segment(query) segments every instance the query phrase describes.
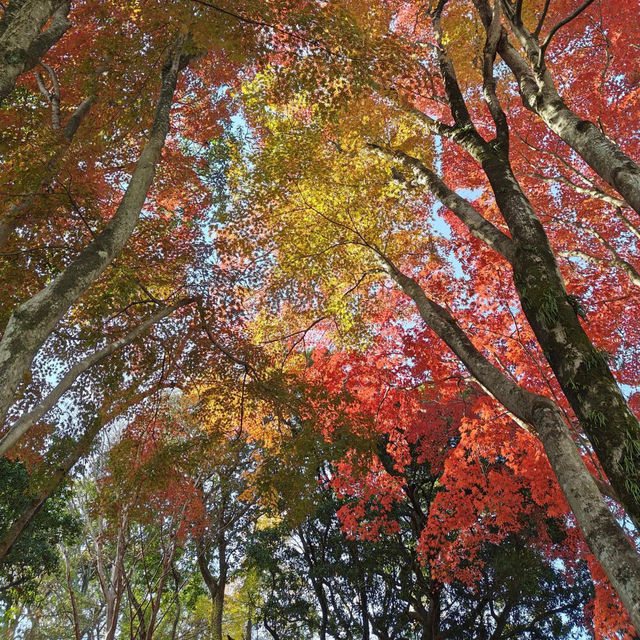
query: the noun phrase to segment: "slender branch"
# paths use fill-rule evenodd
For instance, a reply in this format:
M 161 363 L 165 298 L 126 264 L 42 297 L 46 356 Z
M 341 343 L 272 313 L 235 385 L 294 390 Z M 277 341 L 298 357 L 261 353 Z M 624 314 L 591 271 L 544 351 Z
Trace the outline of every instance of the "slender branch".
M 516 0 L 516 4 L 514 10 L 514 19 L 518 24 L 522 24 L 522 10 L 523 0 Z M 494 6 L 498 5 L 499 7 L 500 3 L 499 0 L 494 0 Z
M 536 27 L 532 34 L 537 40 L 544 24 L 550 4 L 550 0 L 545 0 L 545 3 L 539 19 Z
M 617 267 L 624 271 L 628 275 L 629 279 L 634 286 L 640 287 L 640 275 L 636 269 L 628 262 L 617 255 L 617 253 L 612 254 L 612 259 L 608 259 L 594 256 L 579 249 L 573 249 L 569 250 L 561 250 L 557 253 L 564 258 L 578 258 L 596 265 L 603 265 Z
M 194 301 L 194 298 L 186 298 L 158 311 L 123 337 L 115 341 L 72 366 L 62 379 L 46 397 L 33 409 L 11 426 L 0 442 L 0 456 L 4 455 L 13 448 L 24 435 L 31 429 L 33 425 L 55 406 L 57 402 L 66 391 L 70 389 L 80 375 L 121 348 L 129 344 L 142 335 L 157 322 L 171 314 L 175 310 Z
M 570 14 L 555 25 L 552 28 L 544 41 L 540 47 L 543 55 L 555 34 L 564 26 L 576 18 L 594 2 L 594 0 L 587 0 Z
M 503 154 L 508 155 L 509 141 L 509 128 L 506 116 L 499 101 L 496 90 L 496 83 L 494 75 L 494 67 L 498 42 L 502 34 L 500 2 L 495 0 L 491 20 L 486 30 L 486 40 L 483 53 L 483 91 L 485 99 L 495 125 L 497 144 Z M 519 14 L 522 2 L 516 10 Z

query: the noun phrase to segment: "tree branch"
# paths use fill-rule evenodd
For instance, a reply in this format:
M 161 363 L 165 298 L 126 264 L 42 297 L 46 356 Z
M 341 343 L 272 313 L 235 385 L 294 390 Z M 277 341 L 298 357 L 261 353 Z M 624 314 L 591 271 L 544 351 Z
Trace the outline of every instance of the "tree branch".
M 553 26 L 541 46 L 541 50 L 543 55 L 555 34 L 564 26 L 576 18 L 594 2 L 594 0 L 586 0 L 583 4 L 576 8 L 573 12 Z
M 135 340 L 142 335 L 155 324 L 172 313 L 179 308 L 194 302 L 195 298 L 186 298 L 158 311 L 123 337 L 117 340 L 73 365 L 56 386 L 38 405 L 22 417 L 13 425 L 9 429 L 0 441 L 0 456 L 4 455 L 13 448 L 26 433 L 31 429 L 33 425 L 52 409 L 65 392 L 69 390 L 78 378 L 89 369 L 117 351 Z
M 386 157 L 398 161 L 413 174 L 415 183 L 425 187 L 466 226 L 470 233 L 511 262 L 514 257 L 514 247 L 511 238 L 505 234 L 487 220 L 466 200 L 452 190 L 430 169 L 417 159 L 400 150 L 395 150 L 370 143 L 369 148 Z

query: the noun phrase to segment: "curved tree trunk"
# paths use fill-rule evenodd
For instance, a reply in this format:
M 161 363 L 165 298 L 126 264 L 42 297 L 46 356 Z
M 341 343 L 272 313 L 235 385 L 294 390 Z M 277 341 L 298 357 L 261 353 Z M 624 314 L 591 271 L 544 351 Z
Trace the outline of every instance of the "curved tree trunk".
M 640 556 L 619 525 L 607 506 L 600 491 L 585 465 L 557 406 L 547 398 L 530 392 L 515 383 L 487 360 L 476 348 L 448 311 L 427 297 L 421 287 L 411 278 L 403 274 L 385 257 L 384 264 L 390 276 L 408 296 L 413 299 L 423 320 L 449 347 L 483 387 L 520 421 L 534 427 L 544 447 L 547 456 L 587 543 L 604 570 L 627 610 L 634 625 L 640 629 Z
M 3 421 L 18 386 L 28 372 L 35 354 L 68 310 L 99 277 L 122 250 L 135 228 L 152 182 L 169 129 L 169 116 L 179 72 L 188 62 L 189 58 L 181 54 L 186 37 L 182 34 L 162 72 L 162 84 L 154 121 L 147 143 L 140 156 L 125 193 L 115 214 L 103 230 L 80 254 L 74 261 L 45 288 L 17 308 L 9 320 L 0 344 L 0 425 Z
M 636 524 L 640 524 L 640 424 L 630 409 L 609 368 L 607 358 L 595 348 L 582 326 L 574 305 L 568 295 L 553 252 L 543 228 L 512 172 L 508 162 L 493 157 L 485 159 L 483 166 L 492 186 L 497 203 L 511 231 L 516 251 L 512 262 L 514 283 L 526 316 L 565 395 L 590 441 L 620 501 Z

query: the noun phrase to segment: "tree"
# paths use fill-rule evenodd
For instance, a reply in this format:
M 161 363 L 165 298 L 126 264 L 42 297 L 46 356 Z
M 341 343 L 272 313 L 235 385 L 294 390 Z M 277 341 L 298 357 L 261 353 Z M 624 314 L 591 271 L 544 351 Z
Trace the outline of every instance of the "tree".
M 16 600 L 27 602 L 38 592 L 38 581 L 42 574 L 56 570 L 60 559 L 58 544 L 63 542 L 69 543 L 78 530 L 78 522 L 66 506 L 70 491 L 68 486 L 58 488 L 47 504 L 45 508 L 40 510 L 20 540 L 2 560 L 0 567 L 0 597 L 7 605 Z M 37 490 L 37 472 L 31 479 L 24 463 L 3 458 L 1 463 L 2 475 L 2 535 L 5 528 L 16 516 Z
M 640 370 L 637 366 L 640 216 L 640 170 L 637 164 L 637 33 L 634 7 L 598 0 L 456 0 L 314 1 L 140 0 L 12 0 L 0 9 L 0 112 L 3 200 L 0 210 L 0 456 L 20 495 L 7 494 L 0 526 L 0 563 L 26 587 L 1 596 L 9 635 L 155 638 L 318 635 L 323 638 L 466 637 L 468 628 L 487 638 L 569 636 L 592 625 L 595 635 L 631 636 L 640 625 L 640 422 Z M 60 496 L 70 496 L 83 527 L 79 539 L 66 539 Z M 517 556 L 536 580 L 517 574 Z
M 302 278 L 312 280 L 317 289 L 298 296 L 299 308 L 331 310 L 332 282 L 349 281 L 354 270 L 368 275 L 384 272 L 414 303 L 422 321 L 444 341 L 481 385 L 520 422 L 532 426 L 539 435 L 582 531 L 636 622 L 637 585 L 628 580 L 628 567 L 637 565 L 638 555 L 610 513 L 595 481 L 584 465 L 570 433 L 576 418 L 627 513 L 637 521 L 634 473 L 638 423 L 616 381 L 596 335 L 587 335 L 575 294 L 568 292 L 552 244 L 565 241 L 541 223 L 534 198 L 541 192 L 521 182 L 513 141 L 518 126 L 530 126 L 507 76 L 496 80 L 496 49 L 517 8 L 507 3 L 504 28 L 502 3 L 494 3 L 490 17 L 483 2 L 471 13 L 456 3 L 444 2 L 422 8 L 400 3 L 387 10 L 356 6 L 344 9 L 344 26 L 331 30 L 331 40 L 315 55 L 286 60 L 298 75 L 284 76 L 277 68 L 254 83 L 260 93 L 267 84 L 279 109 L 263 110 L 260 102 L 253 102 L 256 125 L 266 130 L 259 160 L 251 159 L 257 180 L 238 201 L 243 223 L 237 235 L 253 234 L 279 256 L 276 291 L 287 277 L 302 289 Z M 524 320 L 512 308 L 523 309 L 527 331 L 548 390 L 529 388 L 484 350 L 495 346 L 462 329 L 470 309 L 452 298 L 455 279 L 426 288 L 421 284 L 441 266 L 448 238 L 441 239 L 427 212 L 434 201 L 451 211 L 451 227 L 480 241 L 454 247 L 470 278 L 484 286 L 489 259 L 503 293 L 486 291 L 479 304 L 488 327 L 499 326 L 511 331 Z M 337 15 L 328 7 L 313 16 L 314 26 L 337 24 Z M 259 233 L 246 221 L 253 211 L 261 227 L 270 223 L 269 234 Z M 473 203 L 459 194 L 459 189 L 481 189 L 482 195 Z M 559 19 L 574 26 L 581 23 L 558 5 Z M 540 208 L 559 205 L 548 191 L 539 201 Z M 373 20 L 369 39 L 357 39 L 366 20 Z M 614 167 L 619 151 L 608 142 L 608 164 Z M 430 156 L 443 165 L 444 177 L 429 167 Z M 434 255 L 434 247 L 441 247 L 438 257 L 427 267 L 420 257 Z M 545 47 L 546 68 L 552 69 L 551 48 Z M 306 72 L 313 80 L 307 86 L 296 80 Z M 413 231 L 411 251 L 405 251 L 408 230 Z M 474 34 L 463 54 L 464 32 Z M 477 70 L 467 62 L 475 58 L 482 61 Z M 328 272 L 325 290 L 316 287 Z M 251 198 L 250 212 L 239 205 Z M 369 285 L 372 296 L 381 284 Z M 539 144 L 549 144 L 542 132 Z M 611 562 L 613 553 L 625 559 Z M 478 288 L 468 296 L 474 303 Z M 609 533 L 601 536 L 604 521 Z

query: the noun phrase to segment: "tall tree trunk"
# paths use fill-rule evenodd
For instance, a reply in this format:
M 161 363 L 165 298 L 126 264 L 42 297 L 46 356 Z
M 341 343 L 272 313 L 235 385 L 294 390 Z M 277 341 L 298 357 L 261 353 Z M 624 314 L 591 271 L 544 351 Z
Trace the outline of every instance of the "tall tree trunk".
M 428 169 L 417 160 L 402 152 L 385 150 L 374 145 L 370 145 L 395 158 L 416 175 L 418 184 L 424 185 L 468 225 L 471 233 L 484 241 L 507 259 L 513 267 L 514 282 L 527 318 L 567 398 L 590 439 L 615 491 L 616 497 L 625 507 L 634 522 L 640 523 L 640 425 L 628 406 L 608 366 L 605 355 L 598 352 L 583 329 L 572 301 L 567 293 L 548 239 L 528 200 L 520 188 L 506 160 L 502 159 L 476 139 L 466 143 L 482 161 L 503 214 L 512 231 L 513 239 L 509 239 L 485 220 L 481 234 L 474 219 L 461 210 L 460 196 L 449 197 L 452 192 Z M 464 207 L 472 208 L 465 200 Z
M 486 55 L 489 47 L 489 30 L 483 70 L 486 99 L 496 126 L 496 138 L 489 143 L 476 131 L 457 80 L 454 67 L 439 38 L 439 17 L 434 18 L 440 68 L 449 105 L 456 126 L 437 124 L 438 132 L 448 137 L 469 153 L 482 167 L 490 182 L 496 202 L 509 228 L 512 238 L 507 251 L 501 250 L 504 240 L 491 229 L 485 242 L 507 257 L 513 268 L 515 286 L 530 324 L 570 403 L 590 438 L 615 490 L 631 517 L 640 523 L 640 425 L 629 409 L 604 358 L 594 348 L 581 326 L 564 286 L 554 255 L 542 226 L 511 170 L 508 158 L 509 137 L 507 120 L 491 87 L 493 82 L 493 57 Z M 520 421 L 534 426 L 586 540 L 627 608 L 636 628 L 640 622 L 640 557 L 608 509 L 598 488 L 585 466 L 558 407 L 549 399 L 528 392 L 513 382 L 484 358 L 446 310 L 427 297 L 416 282 L 402 273 L 386 258 L 378 252 L 390 275 L 415 302 L 423 319 L 448 345 L 482 385 Z M 500 25 L 499 3 L 495 3 L 491 26 Z M 424 115 L 425 123 L 433 129 L 432 120 Z
M 75 260 L 45 288 L 17 308 L 10 318 L 0 344 L 0 425 L 3 421 L 18 386 L 29 370 L 33 357 L 68 310 L 96 280 L 122 250 L 135 228 L 154 176 L 169 129 L 169 116 L 179 72 L 188 62 L 189 58 L 181 54 L 186 37 L 182 35 L 175 44 L 162 73 L 162 84 L 154 121 L 147 143 L 140 156 L 125 193 L 115 214 L 103 230 L 80 254 Z
M 71 25 L 67 17 L 70 7 L 70 0 L 11 0 L 0 19 L 0 102 L 14 89 L 18 76 L 28 71 L 37 65 L 52 46 L 58 41 Z M 45 31 L 41 30 L 51 18 L 51 23 Z
M 222 628 L 224 608 L 224 597 L 226 585 L 228 567 L 226 557 L 226 542 L 223 532 L 218 535 L 217 544 L 219 559 L 219 574 L 217 578 L 213 576 L 209 568 L 210 561 L 210 557 L 206 546 L 207 542 L 202 538 L 196 542 L 197 558 L 199 569 L 205 583 L 210 594 L 211 602 L 211 610 L 209 624 L 209 636 L 211 640 L 222 640 Z
M 28 504 L 17 519 L 13 522 L 0 541 L 0 562 L 2 562 L 18 539 L 35 516 L 65 477 L 76 462 L 87 453 L 91 444 L 103 425 L 103 421 L 96 416 L 91 423 L 72 451 L 62 463 L 53 471 L 37 494 Z
M 158 618 L 164 593 L 164 589 L 169 572 L 171 569 L 177 548 L 177 535 L 178 527 L 173 534 L 173 538 L 170 543 L 168 549 L 163 550 L 162 571 L 154 589 L 155 593 L 155 599 L 151 593 L 151 610 L 146 632 L 144 636 L 144 640 L 153 640 L 153 636 L 156 630 Z M 184 507 L 180 519 L 180 523 L 184 515 Z
M 211 627 L 211 640 L 222 640 L 222 629 L 224 605 L 224 594 L 218 589 L 212 599 L 212 605 L 210 621 Z
M 568 295 L 554 255 L 545 232 L 529 202 L 516 180 L 507 161 L 494 157 L 484 157 L 483 166 L 492 186 L 497 203 L 511 231 L 516 250 L 512 264 L 514 283 L 526 316 L 563 391 L 589 439 L 620 501 L 636 524 L 640 526 L 640 424 L 630 409 L 609 368 L 606 356 L 596 349 L 582 327 L 574 305 Z
M 519 386 L 493 365 L 478 351 L 448 311 L 427 297 L 422 289 L 416 282 L 399 271 L 387 258 L 385 264 L 390 276 L 408 296 L 413 299 L 424 322 L 445 342 L 483 387 L 501 403 L 518 420 L 534 427 L 544 447 L 547 456 L 587 543 L 604 570 L 627 610 L 634 625 L 640 629 L 640 556 L 608 508 L 599 489 L 585 465 L 559 409 L 550 399 L 530 392 Z
M 366 588 L 365 576 L 364 574 L 360 577 L 361 583 L 359 589 L 359 595 L 361 611 L 362 629 L 362 640 L 370 640 L 370 626 L 368 606 L 368 598 Z
M 321 610 L 321 623 L 319 631 L 319 636 L 320 640 L 326 640 L 328 631 L 330 610 L 322 579 L 311 577 L 310 580 Z M 298 527 L 298 534 L 302 543 L 304 556 L 307 562 L 308 567 L 311 573 L 315 565 L 310 546 L 303 531 L 302 527 Z
M 180 576 L 175 566 L 175 562 L 173 562 L 171 567 L 174 587 L 174 596 L 176 611 L 172 622 L 170 640 L 176 640 L 177 636 L 177 631 L 181 616 L 182 611 L 180 599 Z
M 224 528 L 224 521 L 221 519 L 219 532 L 217 541 L 219 570 L 219 577 L 217 583 L 217 592 L 213 603 L 213 640 L 222 640 L 222 628 L 224 608 L 224 602 L 228 571 L 228 566 L 226 553 L 227 547 Z M 221 508 L 221 511 L 224 515 L 224 506 L 227 500 L 223 500 Z

